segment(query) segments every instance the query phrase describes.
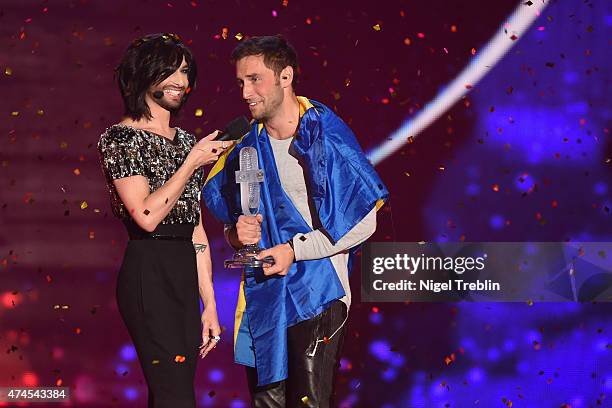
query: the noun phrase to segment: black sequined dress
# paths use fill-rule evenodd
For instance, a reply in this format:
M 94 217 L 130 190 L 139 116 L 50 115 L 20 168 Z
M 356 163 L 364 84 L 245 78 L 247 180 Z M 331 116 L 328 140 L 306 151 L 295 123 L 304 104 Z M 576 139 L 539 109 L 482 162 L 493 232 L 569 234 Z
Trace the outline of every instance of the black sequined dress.
M 122 125 L 113 125 L 101 135 L 98 145 L 102 166 L 110 195 L 113 214 L 124 222 L 130 237 L 119 273 L 116 292 L 119 309 L 136 349 L 149 391 L 149 407 L 195 407 L 194 379 L 199 345 L 201 341 L 201 329 L 196 256 L 191 239 L 194 227 L 199 223 L 199 197 L 203 176 L 201 169 L 194 173 L 174 207 L 153 232 L 149 233 L 138 227 L 131 217 L 130 211 L 122 202 L 113 183 L 115 179 L 139 175 L 146 177 L 151 193 L 161 187 L 180 167 L 196 141 L 194 136 L 178 128 L 173 141 L 151 132 Z

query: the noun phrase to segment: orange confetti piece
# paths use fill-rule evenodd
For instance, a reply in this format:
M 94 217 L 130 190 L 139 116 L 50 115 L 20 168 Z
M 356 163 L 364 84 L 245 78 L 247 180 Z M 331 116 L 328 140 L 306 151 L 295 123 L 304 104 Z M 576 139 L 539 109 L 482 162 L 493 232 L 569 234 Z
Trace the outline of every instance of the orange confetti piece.
M 185 362 L 186 358 L 185 356 L 180 355 L 176 355 L 175 358 L 175 362 L 180 363 L 181 363 Z
M 13 71 L 11 67 L 6 67 L 4 71 L 5 75 L 10 76 L 13 74 Z
M 75 333 L 78 335 L 80 335 L 82 332 L 81 328 L 79 327 L 78 326 L 75 330 Z
M 476 54 L 476 50 L 477 49 L 473 48 L 471 50 L 471 55 L 475 55 Z
M 81 173 L 79 168 L 75 168 L 73 171 L 73 173 L 77 176 L 79 176 Z

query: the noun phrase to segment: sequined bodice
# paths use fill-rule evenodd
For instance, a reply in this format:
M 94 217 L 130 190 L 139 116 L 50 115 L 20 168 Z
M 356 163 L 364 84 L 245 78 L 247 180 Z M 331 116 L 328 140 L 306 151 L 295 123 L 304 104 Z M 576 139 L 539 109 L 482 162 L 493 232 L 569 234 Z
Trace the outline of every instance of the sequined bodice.
M 102 167 L 110 194 L 112 210 L 115 216 L 123 220 L 129 219 L 130 215 L 117 193 L 113 180 L 130 176 L 139 175 L 146 177 L 151 192 L 155 191 L 171 178 L 182 164 L 196 141 L 194 136 L 177 127 L 175 137 L 172 141 L 164 137 L 151 132 L 122 125 L 112 125 L 101 135 L 98 145 Z M 166 224 L 175 224 L 184 223 L 196 225 L 199 223 L 199 195 L 203 180 L 203 169 L 198 169 L 189 180 L 182 194 L 170 212 L 161 223 Z

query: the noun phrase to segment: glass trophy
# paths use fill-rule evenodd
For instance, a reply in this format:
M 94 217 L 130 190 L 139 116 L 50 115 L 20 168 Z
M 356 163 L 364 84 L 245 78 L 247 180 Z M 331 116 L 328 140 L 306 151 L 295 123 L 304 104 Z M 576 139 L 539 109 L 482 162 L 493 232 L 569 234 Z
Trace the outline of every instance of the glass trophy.
M 260 184 L 264 179 L 263 170 L 258 168 L 258 156 L 255 147 L 245 147 L 240 150 L 239 156 L 240 164 L 240 170 L 236 171 L 236 183 L 240 183 L 240 188 L 241 208 L 244 215 L 255 216 L 259 213 L 260 195 Z M 247 266 L 256 267 L 261 267 L 275 264 L 273 257 L 267 257 L 261 260 L 255 258 L 262 250 L 257 243 L 245 245 L 234 254 L 232 258 L 224 262 L 226 268 L 243 268 Z

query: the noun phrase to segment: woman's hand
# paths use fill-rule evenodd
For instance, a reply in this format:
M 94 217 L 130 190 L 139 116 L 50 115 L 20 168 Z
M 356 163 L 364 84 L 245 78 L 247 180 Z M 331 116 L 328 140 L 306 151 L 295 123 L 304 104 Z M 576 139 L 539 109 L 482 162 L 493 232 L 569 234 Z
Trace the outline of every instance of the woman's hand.
M 189 163 L 193 166 L 194 170 L 202 166 L 216 162 L 220 155 L 234 144 L 234 141 L 215 141 L 214 138 L 218 136 L 219 131 L 217 130 L 202 139 L 193 146 L 185 161 Z
M 203 342 L 200 348 L 200 355 L 203 359 L 210 351 L 216 347 L 219 340 L 215 340 L 220 336 L 221 331 L 218 320 L 216 306 L 210 305 L 205 308 L 202 317 L 203 328 L 202 337 Z

